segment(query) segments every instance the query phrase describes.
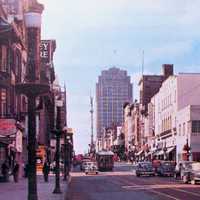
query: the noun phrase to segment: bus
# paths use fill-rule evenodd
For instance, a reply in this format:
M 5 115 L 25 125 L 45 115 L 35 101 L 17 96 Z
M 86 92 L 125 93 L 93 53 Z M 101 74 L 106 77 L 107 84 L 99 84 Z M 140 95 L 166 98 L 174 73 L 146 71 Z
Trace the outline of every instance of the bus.
M 97 151 L 96 158 L 98 169 L 100 171 L 112 171 L 114 166 L 114 153 L 111 151 L 99 151 L 98 153 Z

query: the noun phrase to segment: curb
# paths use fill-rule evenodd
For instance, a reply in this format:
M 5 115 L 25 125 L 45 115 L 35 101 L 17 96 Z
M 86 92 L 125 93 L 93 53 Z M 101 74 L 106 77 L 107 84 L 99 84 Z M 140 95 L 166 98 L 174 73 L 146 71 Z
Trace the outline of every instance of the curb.
M 69 196 L 68 189 L 70 185 L 72 178 L 70 174 L 67 181 L 67 184 L 64 196 L 64 200 L 69 200 Z

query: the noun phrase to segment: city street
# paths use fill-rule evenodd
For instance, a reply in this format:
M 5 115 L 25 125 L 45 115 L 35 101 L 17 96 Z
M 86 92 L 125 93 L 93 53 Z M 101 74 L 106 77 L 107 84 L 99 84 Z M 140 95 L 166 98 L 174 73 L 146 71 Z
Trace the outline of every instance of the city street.
M 134 200 L 172 200 L 170 199 L 179 200 L 200 200 L 200 185 L 183 184 L 179 181 L 174 180 L 174 178 L 170 177 L 137 177 L 130 171 L 131 167 L 127 164 L 117 164 L 113 172 L 100 172 L 99 175 L 86 175 L 81 172 L 72 172 L 72 180 L 69 188 L 68 197 L 66 200 Z

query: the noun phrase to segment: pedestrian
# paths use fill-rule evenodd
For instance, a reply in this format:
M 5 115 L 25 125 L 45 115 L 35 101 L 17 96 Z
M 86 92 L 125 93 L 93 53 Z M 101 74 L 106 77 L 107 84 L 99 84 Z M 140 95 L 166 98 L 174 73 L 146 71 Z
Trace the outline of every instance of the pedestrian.
M 4 181 L 7 182 L 9 177 L 9 168 L 7 160 L 6 162 L 5 160 L 1 167 L 1 172 L 3 176 Z
M 14 182 L 18 182 L 19 174 L 19 165 L 16 161 L 15 163 L 12 174 L 13 174 Z
M 43 171 L 44 181 L 47 182 L 48 182 L 48 177 L 50 170 L 50 168 L 47 162 L 45 162 L 43 167 Z
M 24 177 L 27 178 L 28 176 L 28 167 L 29 169 L 28 164 L 27 162 L 26 165 L 24 167 Z

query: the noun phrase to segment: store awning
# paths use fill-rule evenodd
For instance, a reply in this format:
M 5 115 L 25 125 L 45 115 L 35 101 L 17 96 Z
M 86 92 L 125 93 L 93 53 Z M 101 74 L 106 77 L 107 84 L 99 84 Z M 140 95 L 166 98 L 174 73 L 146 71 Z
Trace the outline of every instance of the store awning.
M 169 153 L 173 151 L 174 149 L 175 151 L 175 146 L 167 148 L 167 153 Z
M 142 150 L 140 151 L 135 154 L 136 156 L 140 156 L 144 151 Z
M 159 155 L 163 155 L 165 153 L 163 152 L 165 151 L 161 150 L 156 154 Z
M 168 147 L 166 153 L 168 154 L 174 150 L 175 148 L 175 146 L 171 147 Z M 161 148 L 161 150 L 155 152 L 154 155 L 163 155 L 164 153 L 164 152 Z

